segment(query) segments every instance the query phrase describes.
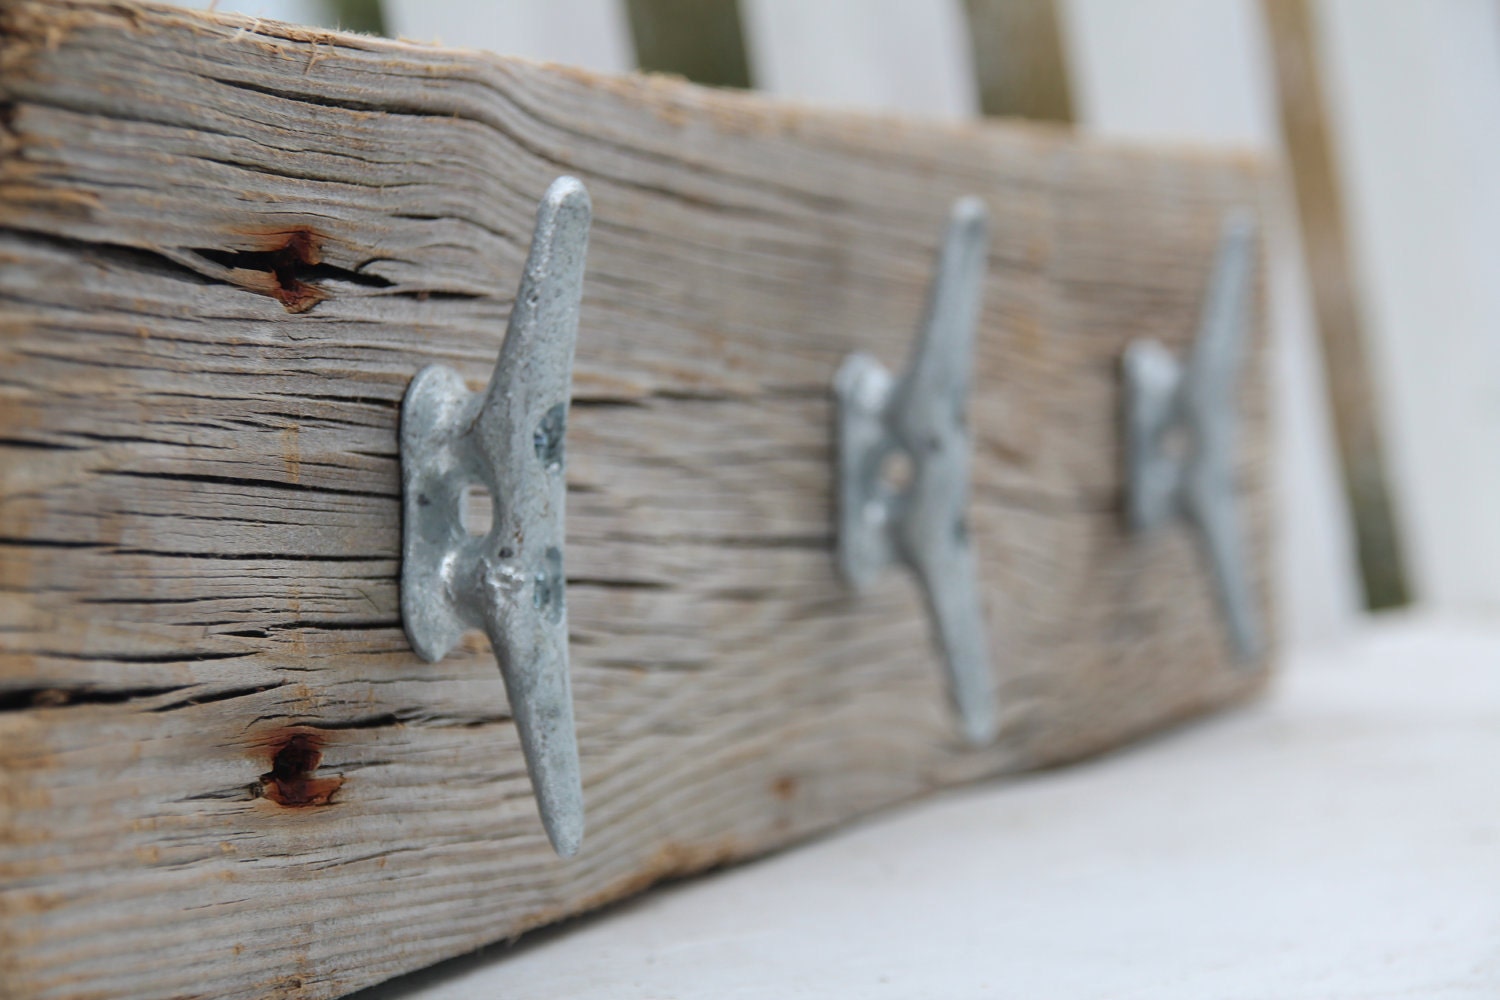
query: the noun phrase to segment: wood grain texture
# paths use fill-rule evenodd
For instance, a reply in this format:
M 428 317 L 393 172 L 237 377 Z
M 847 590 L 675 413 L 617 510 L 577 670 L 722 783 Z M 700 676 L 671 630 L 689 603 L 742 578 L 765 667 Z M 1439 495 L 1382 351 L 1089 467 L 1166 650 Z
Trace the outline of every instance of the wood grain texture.
M 1249 694 L 1265 676 L 1234 671 L 1202 562 L 1186 529 L 1134 540 L 1120 526 L 1118 355 L 1132 336 L 1188 343 L 1225 209 L 1260 202 L 1261 178 L 1250 160 L 1114 148 L 1028 127 L 946 126 L 812 111 L 654 78 L 611 79 L 491 57 L 121 3 L 1 1 L 0 61 L 0 717 L 0 995 L 8 997 L 329 997 L 638 891 L 654 881 L 757 854 L 943 785 L 1072 760 Z M 568 565 L 574 682 L 590 833 L 577 859 L 553 857 L 536 816 L 500 679 L 482 637 L 437 665 L 416 659 L 399 627 L 397 417 L 402 390 L 421 365 L 441 360 L 481 385 L 493 364 L 540 192 L 563 171 L 584 179 L 596 205 L 569 432 Z M 830 379 L 850 349 L 900 364 L 915 330 L 948 202 L 970 192 L 985 198 L 995 222 L 970 415 L 977 439 L 972 519 L 1002 705 L 1002 738 L 985 751 L 960 744 L 914 587 L 898 574 L 857 599 L 833 575 Z M 1240 483 L 1261 588 L 1269 531 L 1259 336 L 1244 388 Z

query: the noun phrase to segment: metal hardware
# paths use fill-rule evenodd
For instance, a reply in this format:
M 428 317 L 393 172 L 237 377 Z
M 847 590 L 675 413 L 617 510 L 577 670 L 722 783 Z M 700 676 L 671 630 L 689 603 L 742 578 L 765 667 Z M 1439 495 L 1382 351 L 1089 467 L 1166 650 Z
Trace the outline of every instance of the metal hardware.
M 1241 358 L 1253 266 L 1254 224 L 1249 212 L 1237 211 L 1227 217 L 1201 316 L 1196 342 L 1185 367 L 1157 340 L 1139 340 L 1128 346 L 1123 358 L 1128 520 L 1134 531 L 1149 531 L 1175 515 L 1185 517 L 1198 528 L 1237 657 L 1246 662 L 1256 659 L 1261 646 L 1261 626 L 1246 571 L 1233 478 L 1237 376 Z
M 403 621 L 412 646 L 426 661 L 440 660 L 470 627 L 486 631 L 500 667 L 544 827 L 557 854 L 567 857 L 579 850 L 584 830 L 583 799 L 569 675 L 564 572 L 564 437 L 591 211 L 590 198 L 579 180 L 564 176 L 552 182 L 538 208 L 531 246 L 494 373 L 483 395 L 469 392 L 459 373 L 440 365 L 427 366 L 413 379 L 403 401 L 400 444 L 403 484 L 403 561 L 400 584 Z M 481 538 L 471 535 L 461 519 L 466 492 L 475 486 L 488 490 L 495 509 L 491 528 Z
M 993 741 L 997 726 L 994 688 L 977 588 L 976 564 L 966 524 L 970 447 L 964 412 L 988 245 L 986 209 L 980 200 L 969 196 L 953 204 L 921 330 L 905 374 L 898 380 L 872 356 L 857 352 L 846 359 L 834 379 L 838 410 L 838 562 L 842 575 L 856 589 L 865 589 L 885 566 L 897 561 L 905 563 L 918 577 L 945 661 L 950 693 L 968 740 L 980 745 Z M 893 482 L 894 467 L 908 463 L 908 482 Z

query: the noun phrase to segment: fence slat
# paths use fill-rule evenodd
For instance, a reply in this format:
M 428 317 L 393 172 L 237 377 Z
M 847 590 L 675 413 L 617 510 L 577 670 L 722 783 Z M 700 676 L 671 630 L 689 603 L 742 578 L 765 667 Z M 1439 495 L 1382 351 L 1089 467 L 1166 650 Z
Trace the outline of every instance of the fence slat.
M 1500 516 L 1500 268 L 1495 249 L 1500 223 L 1500 5 L 1490 0 L 1324 0 L 1313 7 L 1332 110 L 1330 120 L 1353 246 L 1354 280 L 1369 333 L 1374 380 L 1382 395 L 1382 430 L 1397 492 L 1396 511 L 1417 600 L 1444 611 L 1495 611 L 1500 605 Z
M 475 48 L 542 61 L 554 62 L 606 73 L 626 72 L 634 67 L 634 58 L 620 0 L 496 0 L 480 3 L 464 0 L 382 0 L 388 32 L 394 36 L 464 48 Z

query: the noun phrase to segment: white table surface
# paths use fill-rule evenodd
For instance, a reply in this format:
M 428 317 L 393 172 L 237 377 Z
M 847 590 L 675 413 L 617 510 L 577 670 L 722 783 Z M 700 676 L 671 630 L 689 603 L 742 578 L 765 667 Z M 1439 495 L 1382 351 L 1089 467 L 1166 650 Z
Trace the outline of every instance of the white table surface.
M 604 913 L 377 987 L 361 1000 L 736 998 L 1021 998 L 1111 1000 L 1358 1000 L 1500 998 L 1500 627 L 1400 618 L 1379 623 L 1342 647 L 1294 657 L 1267 699 L 1091 762 L 936 797 L 764 860 L 656 890 Z

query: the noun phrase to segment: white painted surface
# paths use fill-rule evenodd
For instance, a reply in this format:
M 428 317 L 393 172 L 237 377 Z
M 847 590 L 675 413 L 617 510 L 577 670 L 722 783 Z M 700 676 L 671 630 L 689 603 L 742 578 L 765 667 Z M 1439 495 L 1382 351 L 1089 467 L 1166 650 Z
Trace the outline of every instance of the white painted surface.
M 958 0 L 739 0 L 753 76 L 757 89 L 782 97 L 870 110 L 952 117 L 977 115 L 978 99 L 964 12 Z
M 1076 116 L 1082 126 L 1099 134 L 1146 141 L 1249 146 L 1274 149 L 1278 129 L 1263 29 L 1255 0 L 1061 0 L 1059 6 L 1068 67 L 1072 75 Z
M 176 6 L 202 10 L 213 9 L 222 13 L 234 13 L 297 24 L 331 26 L 328 10 L 320 0 L 172 0 Z
M 1366 1000 L 1377 997 L 1470 1000 L 1500 996 L 1500 796 L 1495 796 L 1494 764 L 1500 755 L 1500 632 L 1401 619 L 1374 627 L 1337 651 L 1298 657 L 1267 701 L 1095 762 L 942 797 L 761 862 L 667 888 L 514 949 L 460 960 L 371 991 L 364 1000 L 707 998 L 1047 998 L 1053 1000 Z
M 382 0 L 389 33 L 416 41 L 440 43 L 452 47 L 480 49 L 542 61 L 562 63 L 605 73 L 621 73 L 635 68 L 634 50 L 621 0 Z
M 1374 333 L 1376 373 L 1385 404 L 1385 432 L 1400 492 L 1401 520 L 1419 593 L 1427 603 L 1444 609 L 1496 611 L 1500 609 L 1500 324 L 1500 62 L 1500 4 L 1490 0 L 1322 0 L 1319 21 L 1338 123 L 1342 169 L 1367 320 Z
M 1277 160 L 1282 156 L 1269 52 L 1256 0 L 1062 0 L 1063 29 L 1080 126 L 1099 135 L 1134 141 L 1248 147 Z M 1360 603 L 1350 521 L 1341 488 L 1310 301 L 1290 193 L 1283 185 L 1276 191 L 1268 240 L 1268 304 L 1272 343 L 1271 382 L 1278 481 L 1276 523 L 1280 537 L 1274 590 L 1282 639 L 1294 648 L 1334 641 L 1355 624 Z

